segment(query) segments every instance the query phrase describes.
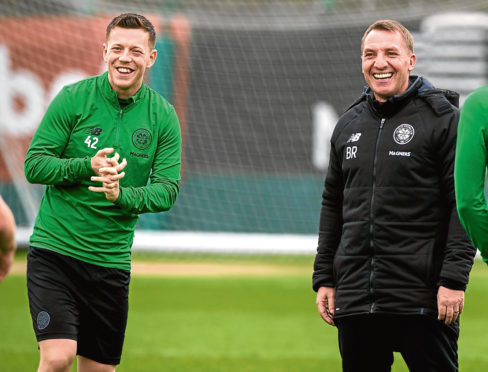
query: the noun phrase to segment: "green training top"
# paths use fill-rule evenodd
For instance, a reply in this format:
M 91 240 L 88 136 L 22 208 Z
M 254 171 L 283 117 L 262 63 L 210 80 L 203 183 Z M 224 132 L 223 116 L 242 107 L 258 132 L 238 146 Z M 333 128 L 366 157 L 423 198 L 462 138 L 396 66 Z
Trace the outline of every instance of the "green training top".
M 485 183 L 485 176 L 488 158 L 488 85 L 474 91 L 467 98 L 461 110 L 456 149 L 455 168 L 455 188 L 458 210 L 461 221 L 473 243 L 480 251 L 484 261 L 488 263 L 488 211 L 484 193 Z
M 34 135 L 25 159 L 25 175 L 29 182 L 47 185 L 43 196 L 30 241 L 31 246 L 52 250 L 92 264 L 130 270 L 131 247 L 136 223 L 140 213 L 167 211 L 175 203 L 179 190 L 181 158 L 181 136 L 179 122 L 173 106 L 157 93 L 145 85 L 131 98 L 129 104 L 121 108 L 116 93 L 110 86 L 108 74 L 104 73 L 65 87 L 53 100 Z M 120 180 L 120 194 L 115 203 L 109 202 L 103 193 L 96 193 L 88 190 L 88 186 L 101 186 L 89 178 L 95 174 L 91 167 L 91 158 L 101 149 L 110 147 L 120 154 L 120 161 L 126 157 L 125 177 Z

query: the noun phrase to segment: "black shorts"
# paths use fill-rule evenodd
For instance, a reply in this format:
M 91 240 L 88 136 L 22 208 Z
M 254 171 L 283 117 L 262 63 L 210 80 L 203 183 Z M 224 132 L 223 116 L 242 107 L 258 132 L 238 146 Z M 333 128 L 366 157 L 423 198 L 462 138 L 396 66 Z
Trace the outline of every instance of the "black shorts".
M 27 283 L 29 303 L 34 330 L 38 341 L 50 339 L 71 339 L 77 341 L 77 354 L 100 363 L 114 365 L 119 364 L 123 345 L 127 320 L 130 271 L 97 266 L 45 249 L 30 247 L 27 259 Z

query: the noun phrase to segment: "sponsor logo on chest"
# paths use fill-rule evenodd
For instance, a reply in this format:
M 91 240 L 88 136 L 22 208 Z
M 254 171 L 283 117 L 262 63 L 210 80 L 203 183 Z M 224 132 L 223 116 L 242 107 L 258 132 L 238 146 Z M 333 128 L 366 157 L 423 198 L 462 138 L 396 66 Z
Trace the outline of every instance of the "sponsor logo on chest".
M 134 147 L 138 150 L 143 151 L 149 148 L 152 142 L 153 138 L 152 133 L 148 130 L 143 128 L 139 128 L 133 132 L 132 137 L 132 143 Z M 139 152 L 131 151 L 130 154 L 133 157 L 148 159 L 149 158 L 148 154 Z
M 414 137 L 415 133 L 414 127 L 412 125 L 405 123 L 398 125 L 395 129 L 393 133 L 393 139 L 396 144 L 401 145 L 405 145 L 409 143 Z M 411 157 L 411 151 L 405 151 L 389 150 L 388 154 L 389 156 L 404 157 Z

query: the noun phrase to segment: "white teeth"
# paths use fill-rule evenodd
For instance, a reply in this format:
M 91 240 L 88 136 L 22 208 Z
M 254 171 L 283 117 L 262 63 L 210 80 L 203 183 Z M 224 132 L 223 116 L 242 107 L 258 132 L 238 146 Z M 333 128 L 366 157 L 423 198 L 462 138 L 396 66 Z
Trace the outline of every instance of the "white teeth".
M 376 74 L 373 74 L 374 78 L 379 79 L 383 79 L 390 78 L 392 75 L 392 73 L 380 73 Z
M 130 73 L 131 71 L 131 70 L 127 68 L 120 67 L 116 69 L 118 70 L 118 71 L 122 73 Z

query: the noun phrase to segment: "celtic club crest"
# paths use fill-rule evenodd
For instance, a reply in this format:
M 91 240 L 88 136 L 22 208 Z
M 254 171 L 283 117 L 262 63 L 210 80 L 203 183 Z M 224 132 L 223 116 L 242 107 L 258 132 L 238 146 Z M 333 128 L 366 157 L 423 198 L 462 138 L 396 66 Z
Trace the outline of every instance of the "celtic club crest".
M 394 130 L 393 137 L 394 141 L 398 144 L 402 145 L 406 144 L 410 142 L 414 136 L 415 131 L 413 127 L 409 124 L 401 124 Z
M 146 129 L 142 128 L 140 128 L 133 132 L 132 138 L 132 142 L 135 147 L 140 150 L 144 150 L 148 148 L 150 145 L 152 141 L 152 135 L 150 131 Z

